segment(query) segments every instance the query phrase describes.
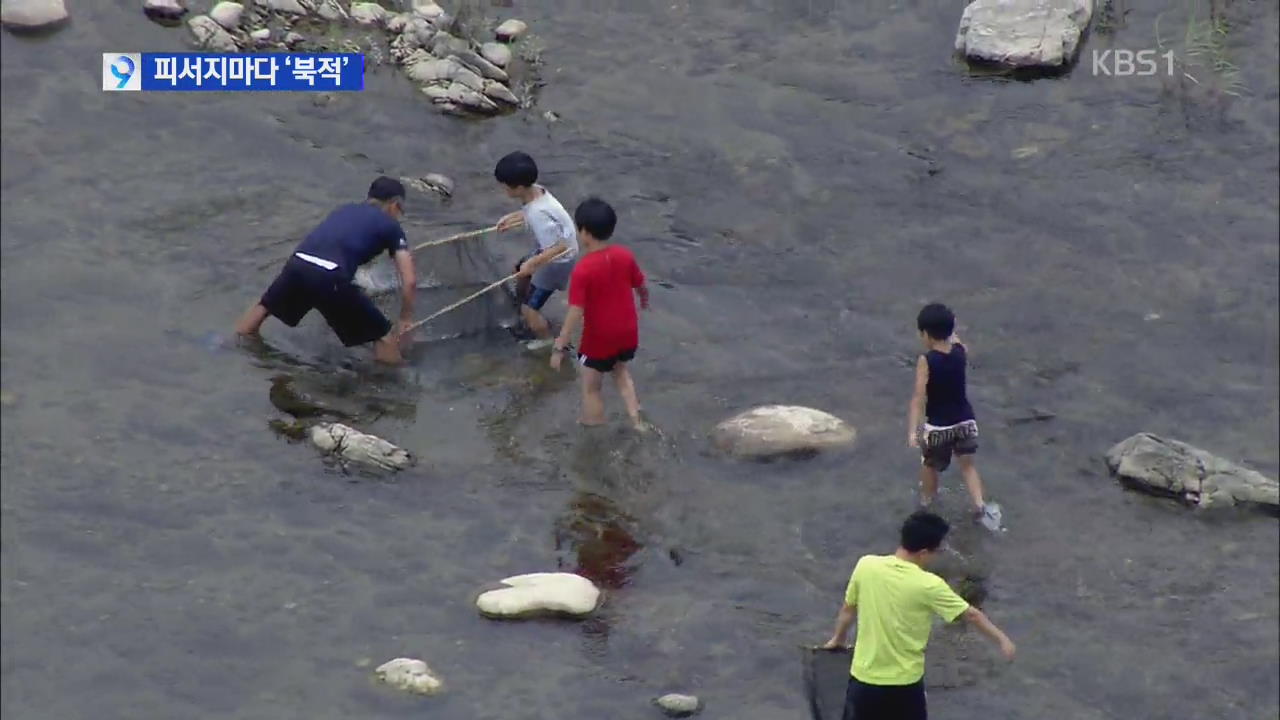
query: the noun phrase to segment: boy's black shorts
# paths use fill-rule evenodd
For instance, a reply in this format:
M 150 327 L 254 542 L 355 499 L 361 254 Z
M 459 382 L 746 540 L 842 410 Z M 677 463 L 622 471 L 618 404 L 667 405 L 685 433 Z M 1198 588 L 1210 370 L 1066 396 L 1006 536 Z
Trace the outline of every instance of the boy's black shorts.
M 927 720 L 927 702 L 923 679 L 910 685 L 900 686 L 881 686 L 865 684 L 850 676 L 844 707 L 843 720 Z
M 634 359 L 637 349 L 632 347 L 632 349 L 623 351 L 613 356 L 602 358 L 592 358 L 579 353 L 579 363 L 584 366 L 605 374 L 610 373 L 618 363 L 624 363 L 629 362 Z
M 383 338 L 391 331 L 392 325 L 365 293 L 335 271 L 329 271 L 292 256 L 279 275 L 271 284 L 259 301 L 269 313 L 290 327 L 295 327 L 311 309 L 318 310 L 343 344 L 348 347 L 364 344 Z

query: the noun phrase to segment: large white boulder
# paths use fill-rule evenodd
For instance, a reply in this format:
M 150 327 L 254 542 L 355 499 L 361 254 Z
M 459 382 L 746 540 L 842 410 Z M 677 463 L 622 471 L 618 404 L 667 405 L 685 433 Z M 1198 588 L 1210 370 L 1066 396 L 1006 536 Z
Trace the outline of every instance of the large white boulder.
M 1106 455 L 1106 461 L 1113 476 L 1123 484 L 1158 495 L 1177 498 L 1203 508 L 1247 503 L 1275 508 L 1280 505 L 1280 483 L 1273 479 L 1187 444 L 1148 433 L 1138 433 L 1113 446 Z
M 0 24 L 11 30 L 18 32 L 36 32 L 54 29 L 70 18 L 63 0 L 0 0 Z
M 687 717 L 696 713 L 701 709 L 701 702 L 696 696 L 672 693 L 657 698 L 654 702 L 667 715 L 673 717 Z
M 244 6 L 236 2 L 225 1 L 219 2 L 209 11 L 208 16 L 229 32 L 237 30 L 244 11 Z
M 840 448 L 851 445 L 856 438 L 856 430 L 839 418 L 819 410 L 798 406 L 769 405 L 748 410 L 720 423 L 713 431 L 713 441 L 721 450 L 739 457 L 758 458 L 792 453 Z
M 375 669 L 375 675 L 381 681 L 392 687 L 420 695 L 434 695 L 444 690 L 443 682 L 438 678 L 424 661 L 410 658 L 397 658 L 387 662 Z
M 349 461 L 356 462 L 387 470 L 399 470 L 409 466 L 413 460 L 409 452 L 381 438 L 361 432 L 340 423 L 322 423 L 311 428 L 310 437 L 313 444 L 324 452 L 333 454 Z
M 546 615 L 586 616 L 595 610 L 599 603 L 601 594 L 599 589 L 588 579 L 572 573 L 532 573 L 505 578 L 500 582 L 503 587 L 481 593 L 476 600 L 476 606 L 482 615 L 493 618 L 518 619 Z
M 1070 63 L 1074 58 L 1093 11 L 1093 0 L 975 0 L 964 9 L 955 40 L 955 49 L 969 59 L 1017 68 L 1032 67 L 1057 68 Z

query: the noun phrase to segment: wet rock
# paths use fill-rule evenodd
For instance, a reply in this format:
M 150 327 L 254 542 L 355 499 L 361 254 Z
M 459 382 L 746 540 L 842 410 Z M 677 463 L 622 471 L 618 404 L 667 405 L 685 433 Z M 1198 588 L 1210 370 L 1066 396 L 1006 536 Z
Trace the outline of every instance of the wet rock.
M 470 46 L 469 42 L 464 39 L 456 37 L 447 32 L 442 30 L 438 30 L 430 42 L 429 49 L 431 53 L 437 57 L 445 58 L 454 53 L 461 52 L 469 50 Z
M 63 0 L 0 0 L 0 23 L 8 30 L 18 33 L 31 33 L 51 31 L 58 28 L 70 18 Z
M 519 106 L 519 99 L 504 85 L 494 80 L 484 80 L 484 94 L 490 98 L 514 106 Z
M 503 83 L 509 82 L 509 78 L 506 72 L 473 51 L 468 49 L 454 51 L 451 56 L 483 77 Z
M 206 15 L 198 15 L 187 20 L 188 27 L 196 43 L 200 48 L 216 52 L 236 53 L 238 48 L 234 38 L 228 31 L 212 18 Z
M 268 28 L 262 28 L 251 32 L 250 32 L 248 36 L 255 46 L 263 46 L 269 43 L 271 39 L 271 30 Z
M 307 15 L 307 9 L 297 0 L 260 0 L 265 7 L 272 11 L 284 14 L 293 15 Z
M 452 196 L 455 185 L 453 180 L 447 176 L 437 173 L 430 173 L 419 179 L 422 185 L 425 189 L 441 195 L 446 198 Z
M 697 713 L 701 708 L 700 700 L 695 696 L 671 693 L 660 697 L 653 701 L 670 717 L 686 717 Z
M 181 24 L 183 18 L 188 11 L 179 0 L 145 0 L 143 10 L 146 17 L 159 24 L 172 27 Z
M 429 85 L 422 88 L 422 92 L 436 105 L 447 111 L 453 111 L 458 114 L 474 113 L 483 114 L 497 114 L 500 110 L 497 104 L 483 95 L 457 82 L 453 82 L 446 85 L 440 84 Z
M 448 84 L 434 84 L 423 87 L 422 91 L 433 103 L 447 110 L 461 110 L 483 114 L 493 114 L 499 112 L 500 108 L 491 100 L 482 94 L 473 90 L 458 82 L 452 82 Z
M 505 69 L 510 63 L 512 56 L 510 48 L 503 44 L 495 42 L 486 42 L 480 46 L 480 52 L 483 57 L 497 67 Z
M 412 460 L 409 452 L 378 437 L 361 432 L 340 423 L 325 423 L 314 426 L 311 430 L 310 437 L 313 444 L 324 452 L 333 454 L 347 460 L 387 470 L 400 470 L 409 466 Z
M 384 26 L 388 32 L 399 34 L 403 32 L 411 19 L 411 15 L 404 13 L 397 13 L 388 16 Z
M 208 13 L 209 17 L 219 24 L 220 26 L 229 31 L 235 31 L 238 27 L 245 8 L 240 3 L 234 2 L 218 2 Z
M 1089 24 L 1093 7 L 1093 0 L 975 0 L 964 9 L 955 40 L 955 50 L 970 59 L 1017 68 L 1041 67 L 1056 68 L 1070 63 L 1075 56 L 1084 30 Z
M 722 450 L 739 457 L 755 458 L 844 447 L 852 444 L 856 437 L 855 429 L 840 419 L 823 411 L 805 407 L 772 405 L 755 408 L 723 421 L 713 430 L 713 442 Z
M 1280 483 L 1273 479 L 1187 444 L 1148 433 L 1138 433 L 1113 446 L 1106 455 L 1106 461 L 1113 477 L 1127 486 L 1162 496 L 1178 498 L 1202 508 L 1251 504 L 1280 508 Z
M 387 17 L 387 10 L 380 5 L 372 2 L 359 2 L 351 4 L 350 16 L 352 20 L 358 24 L 368 26 L 379 26 L 383 24 Z
M 314 13 L 320 18 L 331 22 L 340 22 L 346 20 L 349 16 L 347 12 L 337 0 L 316 0 Z
M 297 32 L 291 31 L 286 33 L 283 39 L 284 46 L 288 48 L 295 48 L 302 44 L 306 39 L 303 35 Z
M 495 36 L 500 42 L 509 43 L 518 39 L 526 33 L 528 27 L 526 23 L 517 19 L 509 19 L 498 26 L 495 30 Z
M 394 688 L 422 695 L 436 695 L 444 689 L 443 683 L 423 660 L 409 658 L 396 658 L 375 668 L 375 674 L 379 680 Z
M 440 17 L 445 14 L 443 9 L 433 0 L 414 0 L 412 9 L 412 13 L 427 19 L 432 20 Z
M 476 608 L 486 617 L 504 619 L 519 619 L 547 615 L 560 615 L 578 617 L 587 616 L 597 608 L 601 594 L 598 588 L 588 579 L 572 573 L 533 573 L 506 578 L 501 581 L 503 587 L 481 593 L 476 600 Z

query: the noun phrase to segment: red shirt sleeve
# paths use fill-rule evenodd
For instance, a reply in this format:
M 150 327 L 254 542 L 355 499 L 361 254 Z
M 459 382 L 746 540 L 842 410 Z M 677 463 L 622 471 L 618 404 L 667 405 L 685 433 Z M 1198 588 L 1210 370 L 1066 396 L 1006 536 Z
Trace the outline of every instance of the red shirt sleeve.
M 633 255 L 630 257 L 631 265 L 631 280 L 632 288 L 639 288 L 644 286 L 646 279 L 644 274 L 639 267 Z
M 588 273 L 587 266 L 579 262 L 572 271 L 569 286 L 569 304 L 576 307 L 585 308 L 588 279 Z

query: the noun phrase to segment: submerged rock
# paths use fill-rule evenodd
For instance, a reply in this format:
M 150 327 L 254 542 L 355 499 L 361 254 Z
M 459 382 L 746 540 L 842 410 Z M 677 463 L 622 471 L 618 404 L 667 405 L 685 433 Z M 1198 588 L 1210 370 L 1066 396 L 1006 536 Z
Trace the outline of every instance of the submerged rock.
M 1017 68 L 1043 67 L 1056 68 L 1070 63 L 1075 57 L 1083 32 L 1089 25 L 1093 8 L 1093 0 L 975 0 L 964 9 L 955 40 L 955 49 L 969 59 Z
M 410 658 L 396 658 L 376 668 L 375 673 L 379 680 L 392 687 L 420 695 L 435 695 L 443 690 L 443 682 L 438 678 L 424 661 Z
M 14 32 L 41 32 L 56 29 L 70 18 L 63 0 L 0 0 L 0 24 Z
M 509 19 L 498 26 L 495 30 L 495 35 L 498 40 L 505 43 L 509 43 L 515 41 L 525 34 L 528 27 L 526 23 L 517 19 Z
M 433 192 L 447 198 L 452 196 L 455 185 L 453 180 L 447 176 L 437 173 L 430 173 L 418 179 L 418 187 L 424 191 Z
M 545 615 L 586 616 L 597 608 L 601 594 L 598 588 L 588 579 L 572 573 L 532 573 L 505 578 L 500 582 L 503 587 L 481 593 L 476 600 L 477 609 L 486 617 L 508 619 L 520 619 Z
M 1106 455 L 1106 462 L 1113 476 L 1125 485 L 1159 495 L 1178 498 L 1202 508 L 1251 504 L 1277 508 L 1280 504 L 1280 483 L 1273 479 L 1187 444 L 1148 433 L 1138 433 L 1113 446 Z
M 219 24 L 220 26 L 229 31 L 235 31 L 238 27 L 244 10 L 244 6 L 236 2 L 225 2 L 218 2 L 208 13 L 209 17 Z
M 222 26 L 212 18 L 206 15 L 198 15 L 187 20 L 188 27 L 196 43 L 200 47 L 211 51 L 232 53 L 237 52 L 238 48 L 234 37 Z
M 360 432 L 341 423 L 325 423 L 314 426 L 311 430 L 310 437 L 313 444 L 324 452 L 336 455 L 346 460 L 388 470 L 400 470 L 410 466 L 412 459 L 407 451 L 375 436 Z
M 686 717 L 697 713 L 701 708 L 700 700 L 695 696 L 671 693 L 660 697 L 654 701 L 668 716 L 677 717 Z
M 839 418 L 822 411 L 805 407 L 772 405 L 759 407 L 739 414 L 720 423 L 713 431 L 713 442 L 722 450 L 739 457 L 758 458 L 791 453 L 837 448 L 851 445 L 856 437 L 856 430 Z
M 167 26 L 178 26 L 188 11 L 179 0 L 145 0 L 143 10 L 146 17 L 159 24 Z
M 503 44 L 495 42 L 486 42 L 480 46 L 480 52 L 483 57 L 497 67 L 505 69 L 510 63 L 512 58 L 512 53 L 509 47 Z

